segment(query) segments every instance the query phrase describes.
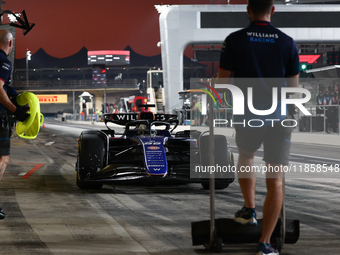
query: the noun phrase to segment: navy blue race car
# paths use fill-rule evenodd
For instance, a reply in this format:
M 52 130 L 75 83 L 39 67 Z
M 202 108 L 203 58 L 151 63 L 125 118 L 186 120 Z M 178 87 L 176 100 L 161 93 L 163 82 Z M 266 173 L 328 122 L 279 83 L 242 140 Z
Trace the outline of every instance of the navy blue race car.
M 201 183 L 204 189 L 209 189 L 209 178 L 189 177 L 194 165 L 209 166 L 209 135 L 193 130 L 186 130 L 172 134 L 178 123 L 176 115 L 162 114 L 154 114 L 150 112 L 142 112 L 138 114 L 133 113 L 119 114 L 104 114 L 104 121 L 108 130 L 93 130 L 83 131 L 78 139 L 78 149 L 76 167 L 76 185 L 82 189 L 99 189 L 105 184 L 147 183 L 152 184 L 168 183 L 172 184 L 193 183 Z M 226 137 L 221 135 L 214 135 L 215 147 L 215 163 L 221 166 L 234 166 L 234 160 Z M 225 189 L 234 179 L 230 174 L 228 178 L 215 178 L 215 189 Z M 112 123 L 125 126 L 125 131 L 119 134 L 109 127 L 108 123 Z

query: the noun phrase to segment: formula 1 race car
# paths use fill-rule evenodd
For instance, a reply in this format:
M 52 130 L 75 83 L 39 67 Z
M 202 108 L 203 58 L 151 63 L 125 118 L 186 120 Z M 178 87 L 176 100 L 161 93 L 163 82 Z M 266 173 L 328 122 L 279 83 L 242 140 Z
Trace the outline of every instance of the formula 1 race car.
M 209 189 L 209 178 L 197 176 L 191 177 L 189 171 L 193 171 L 194 165 L 209 166 L 209 135 L 193 130 L 180 131 L 175 134 L 172 133 L 179 123 L 175 115 L 165 114 L 154 114 L 150 112 L 140 112 L 142 113 L 104 114 L 104 121 L 108 130 L 93 130 L 83 131 L 78 139 L 78 149 L 76 167 L 76 185 L 82 189 L 99 189 L 105 184 L 145 183 L 154 184 L 168 183 L 172 184 L 191 183 L 201 183 L 204 189 Z M 226 137 L 221 135 L 214 135 L 215 149 L 215 163 L 221 166 L 234 166 L 234 160 Z M 215 178 L 215 189 L 224 189 L 234 180 L 233 176 L 226 178 Z M 111 123 L 125 126 L 125 131 L 119 134 L 107 124 Z

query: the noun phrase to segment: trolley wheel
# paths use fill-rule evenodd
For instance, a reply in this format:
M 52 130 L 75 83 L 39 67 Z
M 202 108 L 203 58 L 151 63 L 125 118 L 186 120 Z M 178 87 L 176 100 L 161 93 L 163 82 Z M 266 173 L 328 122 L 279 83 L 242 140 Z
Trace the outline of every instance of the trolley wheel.
M 222 238 L 216 238 L 215 243 L 215 249 L 216 253 L 221 253 L 223 249 L 223 243 Z

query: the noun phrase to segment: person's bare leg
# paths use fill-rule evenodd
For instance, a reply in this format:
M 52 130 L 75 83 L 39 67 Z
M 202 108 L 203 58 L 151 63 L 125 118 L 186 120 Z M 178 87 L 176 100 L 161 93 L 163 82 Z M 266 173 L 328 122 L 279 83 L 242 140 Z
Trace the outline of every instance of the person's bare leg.
M 7 166 L 9 162 L 9 158 L 10 156 L 8 155 L 6 156 L 0 156 L 0 180 L 1 180 L 3 176 Z
M 262 235 L 259 241 L 268 244 L 270 243 L 270 238 L 274 230 L 282 207 L 283 197 L 283 172 L 277 173 L 267 173 L 266 179 L 267 191 L 267 196 L 264 204 L 263 211 L 263 224 Z M 270 164 L 271 167 L 281 167 L 281 165 L 274 164 Z M 266 164 L 268 169 L 269 164 Z
M 251 153 L 245 151 L 239 148 L 238 147 L 239 155 L 238 164 L 237 166 L 239 182 L 245 202 L 245 206 L 248 208 L 255 208 L 255 194 L 256 178 L 256 174 L 251 172 L 246 172 L 242 173 L 241 170 L 241 166 L 243 167 L 243 171 L 247 166 L 252 167 L 253 165 L 253 161 L 255 154 L 255 152 Z
M 9 155 L 5 156 L 0 156 L 0 180 L 1 180 L 3 176 L 7 166 L 9 162 Z M 0 209 L 0 220 L 5 219 L 6 215 L 3 211 L 1 207 Z

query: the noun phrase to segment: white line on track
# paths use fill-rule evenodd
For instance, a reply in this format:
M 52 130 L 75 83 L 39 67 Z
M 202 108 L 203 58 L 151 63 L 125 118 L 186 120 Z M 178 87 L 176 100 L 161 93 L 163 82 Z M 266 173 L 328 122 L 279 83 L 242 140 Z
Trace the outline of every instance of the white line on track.
M 299 164 L 304 164 L 306 163 L 291 161 L 289 161 L 289 164 L 296 164 L 301 165 Z M 263 160 L 263 157 L 258 156 L 254 156 L 254 159 L 259 160 Z M 237 153 L 233 153 L 234 155 L 235 160 L 239 160 L 238 159 L 239 154 Z
M 32 141 L 31 142 L 42 155 L 52 164 L 54 163 L 54 160 L 51 158 L 46 154 Z
M 317 159 L 327 160 L 331 160 L 335 161 L 340 159 L 327 158 L 323 157 L 319 157 L 307 155 L 297 154 L 289 154 L 292 156 L 297 156 L 310 158 Z
M 50 142 L 49 142 L 45 144 L 45 145 L 49 146 L 55 143 L 54 141 Z
M 290 156 L 296 156 L 309 158 L 318 159 L 325 160 L 329 160 L 336 161 L 340 159 L 336 158 L 338 159 L 331 158 L 319 157 L 315 156 L 307 155 L 300 154 L 290 153 Z M 259 149 L 256 151 L 260 151 L 263 152 L 263 149 Z M 236 148 L 237 148 L 237 146 L 231 146 L 229 147 Z M 262 158 L 261 156 L 260 158 Z

